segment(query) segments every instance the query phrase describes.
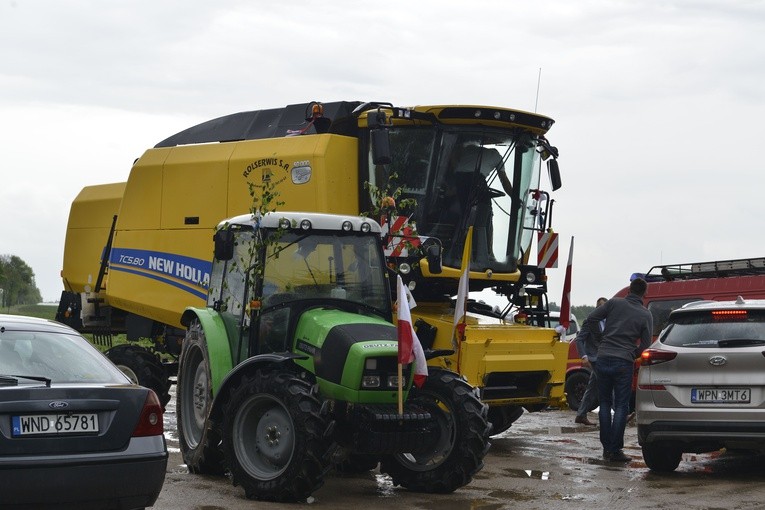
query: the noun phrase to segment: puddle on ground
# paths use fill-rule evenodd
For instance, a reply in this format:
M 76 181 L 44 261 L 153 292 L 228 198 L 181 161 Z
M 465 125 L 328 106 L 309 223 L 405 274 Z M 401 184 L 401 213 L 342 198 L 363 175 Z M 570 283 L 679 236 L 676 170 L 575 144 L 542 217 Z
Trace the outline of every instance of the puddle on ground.
M 526 478 L 544 480 L 548 480 L 550 477 L 550 471 L 528 470 L 509 468 L 509 469 L 502 470 L 508 475 L 512 477 L 519 478 Z
M 392 479 L 389 475 L 381 474 L 375 474 L 375 478 L 377 486 L 376 495 L 380 497 L 395 497 L 395 490 L 394 485 Z

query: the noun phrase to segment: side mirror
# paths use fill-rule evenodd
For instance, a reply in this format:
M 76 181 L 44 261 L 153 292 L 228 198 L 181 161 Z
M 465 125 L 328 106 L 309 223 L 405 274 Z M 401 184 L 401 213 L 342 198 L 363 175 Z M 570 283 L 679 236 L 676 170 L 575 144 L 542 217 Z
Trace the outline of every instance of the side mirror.
M 373 164 L 378 165 L 385 165 L 391 163 L 391 158 L 390 143 L 387 130 L 383 128 L 370 130 L 370 139 L 372 154 Z
M 214 255 L 215 259 L 222 261 L 232 260 L 234 252 L 234 232 L 228 229 L 216 231 L 213 237 L 214 243 Z
M 552 189 L 554 191 L 562 187 L 562 184 L 559 167 L 557 160 L 553 158 L 547 161 L 548 171 L 549 178 L 551 183 Z
M 440 274 L 442 271 L 442 247 L 440 243 L 432 238 L 428 238 L 423 244 L 423 248 L 428 264 L 429 271 L 433 274 Z

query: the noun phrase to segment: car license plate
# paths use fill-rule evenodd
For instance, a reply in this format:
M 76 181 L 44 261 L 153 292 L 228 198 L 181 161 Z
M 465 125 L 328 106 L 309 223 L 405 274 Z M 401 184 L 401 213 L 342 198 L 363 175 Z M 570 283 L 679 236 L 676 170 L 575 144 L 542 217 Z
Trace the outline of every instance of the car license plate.
M 691 388 L 691 403 L 712 403 L 735 404 L 750 403 L 751 399 L 751 388 Z
M 99 432 L 99 426 L 98 415 L 95 413 L 70 413 L 64 414 L 21 415 L 12 417 L 12 437 L 40 435 L 94 434 Z

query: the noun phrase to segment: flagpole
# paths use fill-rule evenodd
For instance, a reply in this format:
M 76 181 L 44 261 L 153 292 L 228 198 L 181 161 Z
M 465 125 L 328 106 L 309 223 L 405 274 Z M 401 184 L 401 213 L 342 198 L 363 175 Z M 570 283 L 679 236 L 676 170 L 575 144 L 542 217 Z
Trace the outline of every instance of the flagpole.
M 398 412 L 401 417 L 403 414 L 403 374 L 402 363 L 398 362 Z

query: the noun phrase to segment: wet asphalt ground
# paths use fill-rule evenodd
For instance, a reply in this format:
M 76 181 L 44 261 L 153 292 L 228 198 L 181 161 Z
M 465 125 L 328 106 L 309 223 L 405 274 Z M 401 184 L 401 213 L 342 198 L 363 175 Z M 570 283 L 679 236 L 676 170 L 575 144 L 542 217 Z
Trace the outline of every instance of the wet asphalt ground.
M 569 410 L 551 410 L 525 414 L 505 433 L 494 437 L 483 468 L 470 484 L 448 495 L 418 494 L 392 485 L 390 479 L 375 470 L 361 475 L 345 476 L 330 475 L 308 503 L 280 504 L 246 500 L 242 488 L 232 486 L 228 478 L 188 474 L 178 449 L 174 396 L 165 415 L 166 437 L 171 454 L 165 484 L 154 508 L 165 510 L 218 510 L 307 508 L 338 510 L 388 510 L 392 508 L 432 510 L 567 509 L 681 509 L 686 510 L 765 509 L 765 455 L 719 452 L 708 454 L 685 454 L 679 468 L 672 474 L 655 474 L 644 465 L 633 422 L 628 426 L 625 436 L 625 453 L 633 459 L 627 464 L 612 464 L 602 460 L 597 428 L 574 424 L 574 412 Z M 590 413 L 590 420 L 595 421 L 597 416 Z

